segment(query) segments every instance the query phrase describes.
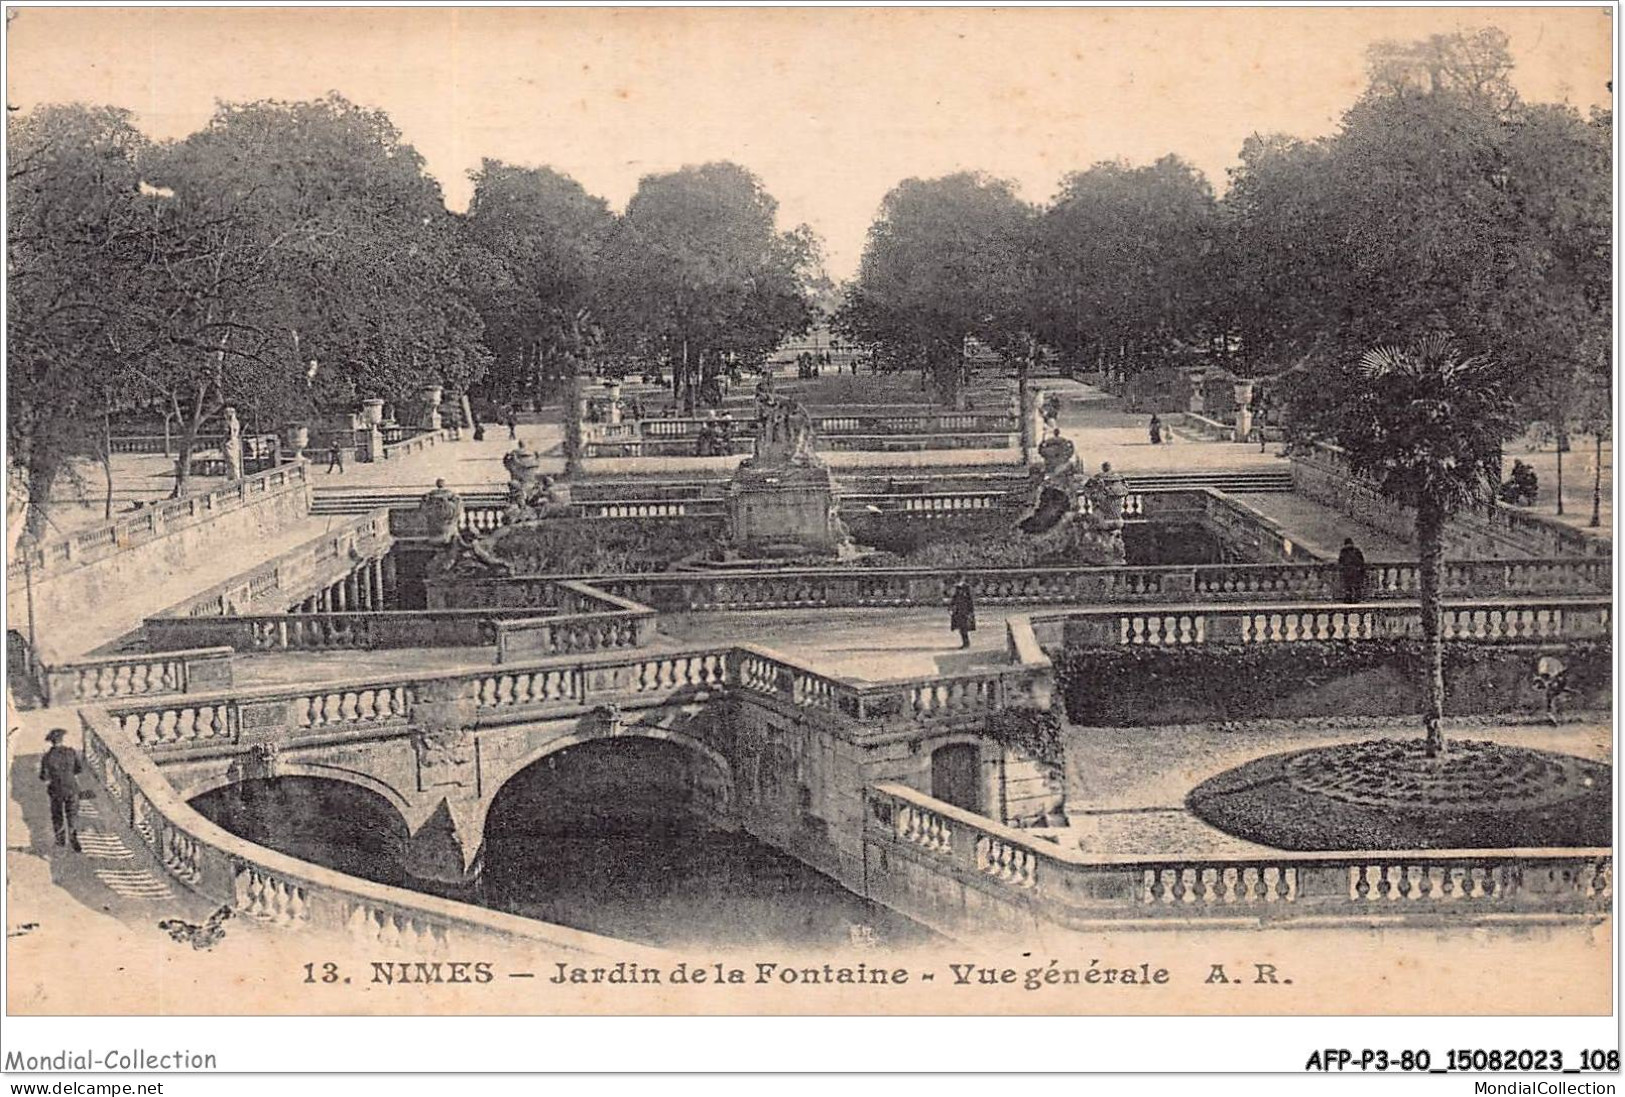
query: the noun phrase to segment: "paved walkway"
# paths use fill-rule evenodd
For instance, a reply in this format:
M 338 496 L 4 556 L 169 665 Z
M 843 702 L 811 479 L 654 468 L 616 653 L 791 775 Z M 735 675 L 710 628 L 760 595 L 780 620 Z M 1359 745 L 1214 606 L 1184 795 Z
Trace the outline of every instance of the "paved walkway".
M 1042 381 L 1040 386 L 1058 392 L 1063 402 L 1059 422 L 1064 436 L 1075 444 L 1081 468 L 1093 471 L 1104 461 L 1110 461 L 1114 470 L 1132 476 L 1135 472 L 1281 470 L 1289 466 L 1277 455 L 1280 447 L 1274 444 L 1261 454 L 1256 444 L 1204 441 L 1165 432 L 1165 443 L 1152 445 L 1149 439 L 1149 415 L 1124 412 L 1120 399 L 1079 381 Z
M 656 639 L 638 652 L 652 655 L 734 643 L 754 643 L 823 673 L 854 681 L 886 682 L 1007 664 L 1005 621 L 1009 615 L 1026 612 L 1026 607 L 979 607 L 979 625 L 969 650 L 961 649 L 958 636 L 947 629 L 947 610 L 836 610 L 822 609 L 662 615 Z M 264 653 L 239 656 L 234 665 L 234 686 L 242 688 L 294 686 L 389 675 L 483 670 L 495 666 L 495 647 L 484 648 Z M 558 656 L 559 663 L 574 663 L 580 656 Z

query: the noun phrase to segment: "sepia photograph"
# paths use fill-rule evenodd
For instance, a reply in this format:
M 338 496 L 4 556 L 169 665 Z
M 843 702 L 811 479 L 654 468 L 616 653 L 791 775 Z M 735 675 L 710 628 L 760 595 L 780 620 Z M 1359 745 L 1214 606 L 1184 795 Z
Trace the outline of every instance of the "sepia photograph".
M 1612 1017 L 1614 1013 L 1614 7 L 80 7 L 16 4 L 5 21 L 5 1007 L 8 1018 L 713 1016 Z M 1618 1072 L 1618 1041 L 1483 1047 L 1417 1040 L 1405 1070 Z M 200 1042 L 119 1053 L 12 1044 L 6 1070 L 43 1073 L 225 1070 Z M 1260 1067 L 1339 1070 L 1335 1054 L 1292 1044 Z

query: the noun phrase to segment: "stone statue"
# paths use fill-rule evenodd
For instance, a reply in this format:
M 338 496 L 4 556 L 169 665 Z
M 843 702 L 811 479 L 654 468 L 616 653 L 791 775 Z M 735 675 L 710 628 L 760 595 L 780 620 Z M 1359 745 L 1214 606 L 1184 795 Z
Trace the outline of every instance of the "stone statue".
M 759 391 L 757 403 L 757 433 L 755 455 L 745 464 L 765 466 L 797 465 L 814 466 L 820 464 L 815 451 L 815 431 L 811 417 L 798 402 Z
M 244 455 L 240 421 L 234 407 L 226 407 L 224 411 L 226 436 L 222 444 L 222 448 L 227 468 L 227 475 L 229 480 L 238 480 L 242 478 L 244 470 L 243 465 Z
M 511 512 L 527 510 L 541 500 L 543 488 L 541 483 L 540 456 L 527 448 L 526 443 L 522 440 L 504 456 L 503 463 L 509 475 L 508 505 Z

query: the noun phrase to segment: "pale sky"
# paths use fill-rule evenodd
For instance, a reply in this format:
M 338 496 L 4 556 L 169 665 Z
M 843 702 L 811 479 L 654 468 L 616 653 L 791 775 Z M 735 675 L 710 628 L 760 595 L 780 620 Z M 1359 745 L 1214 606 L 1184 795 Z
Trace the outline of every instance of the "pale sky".
M 154 138 L 181 137 L 204 124 L 216 100 L 303 99 L 334 92 L 385 111 L 424 158 L 455 210 L 467 206 L 469 173 L 483 157 L 555 167 L 620 209 L 642 175 L 715 159 L 731 159 L 756 172 L 779 202 L 782 226 L 809 223 L 824 239 L 831 275 L 851 275 L 882 196 L 900 180 L 975 168 L 1015 181 L 1028 200 L 1047 200 L 1065 173 L 1111 157 L 1143 164 L 1172 151 L 1197 164 L 1219 187 L 1249 133 L 1328 134 L 1364 84 L 1364 50 L 1375 41 L 1495 24 L 1509 33 L 1518 68 L 1514 78 L 1525 98 L 1568 101 L 1582 108 L 1608 100 L 1611 18 L 1605 8 L 1507 7 L 1500 8 L 908 9 L 757 9 L 23 8 L 9 26 L 7 103 L 25 110 L 44 101 L 123 105 Z

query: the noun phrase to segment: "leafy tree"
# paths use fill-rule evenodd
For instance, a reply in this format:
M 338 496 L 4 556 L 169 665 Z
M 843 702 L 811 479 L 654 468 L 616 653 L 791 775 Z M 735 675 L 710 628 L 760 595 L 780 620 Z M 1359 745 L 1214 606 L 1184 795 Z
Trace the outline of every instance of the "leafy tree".
M 1037 305 L 1042 315 L 1040 327 L 1047 339 L 1077 360 L 1091 356 L 1104 365 L 1121 363 L 1133 368 L 1154 365 L 1212 340 L 1214 289 L 1218 284 L 1213 267 L 1218 208 L 1211 187 L 1198 170 L 1171 154 L 1144 168 L 1111 161 L 1067 177 L 1055 202 L 1041 216 L 1039 228 Z
M 760 361 L 788 335 L 805 332 L 813 319 L 804 281 L 817 263 L 816 241 L 807 227 L 781 233 L 776 229 L 777 203 L 754 175 L 734 163 L 719 162 L 643 177 L 607 244 L 600 319 L 613 352 L 670 363 L 674 394 L 691 412 L 703 398 L 720 398 L 713 381 L 728 361 Z
M 603 247 L 615 225 L 605 201 L 589 194 L 572 179 L 547 168 L 525 168 L 487 159 L 472 177 L 475 187 L 462 234 L 477 256 L 470 256 L 472 297 L 485 325 L 485 342 L 493 358 L 486 386 L 493 398 L 507 402 L 525 394 L 541 400 L 580 356 L 577 315 L 592 305 Z
M 1318 377 L 1311 386 L 1319 399 L 1297 406 L 1299 422 L 1341 446 L 1353 473 L 1369 478 L 1384 495 L 1415 510 L 1415 532 L 1419 555 L 1420 609 L 1426 661 L 1424 721 L 1428 754 L 1436 755 L 1446 750 L 1441 727 L 1444 698 L 1441 578 L 1445 525 L 1452 515 L 1491 499 L 1501 474 L 1503 443 L 1518 431 L 1504 367 L 1481 355 L 1464 355 L 1447 335 L 1435 332 L 1402 349 L 1382 345 L 1362 355 L 1356 366 Z
M 107 460 L 106 415 L 128 405 L 128 361 L 145 353 L 153 335 L 136 323 L 142 270 L 149 253 L 149 215 L 141 191 L 142 166 L 152 149 L 122 109 L 73 105 L 43 106 L 27 114 L 8 118 L 8 337 L 6 426 L 12 499 L 25 514 L 24 533 L 35 540 L 49 533 L 51 492 L 62 478 L 77 478 L 74 461 L 85 456 Z
M 223 104 L 207 127 L 170 150 L 156 174 L 174 196 L 161 204 L 161 291 L 155 313 L 169 332 L 169 353 L 143 372 L 151 388 L 168 400 L 183 426 L 175 492 L 184 493 L 195 438 L 229 406 L 238 403 L 274 418 L 304 418 L 373 395 L 404 402 L 431 381 L 459 390 L 483 373 L 487 358 L 478 315 L 458 291 L 462 259 L 456 226 L 419 157 L 381 112 L 364 110 L 335 95 L 314 102 Z
M 920 369 L 932 378 L 938 394 L 950 399 L 962 392 L 969 378 L 964 344 L 969 336 L 998 349 L 1021 346 L 1032 326 L 1026 301 L 1032 287 L 1033 209 L 1017 197 L 1010 183 L 970 172 L 931 180 L 907 179 L 884 198 L 878 219 L 871 225 L 859 272 L 836 316 L 836 329 L 854 341 L 872 348 L 881 369 Z

